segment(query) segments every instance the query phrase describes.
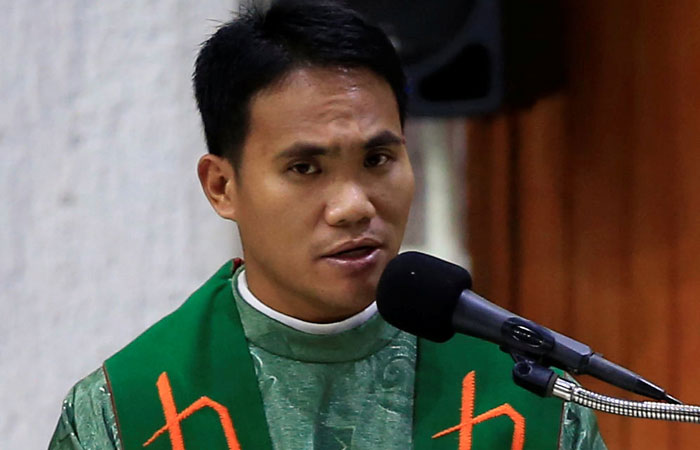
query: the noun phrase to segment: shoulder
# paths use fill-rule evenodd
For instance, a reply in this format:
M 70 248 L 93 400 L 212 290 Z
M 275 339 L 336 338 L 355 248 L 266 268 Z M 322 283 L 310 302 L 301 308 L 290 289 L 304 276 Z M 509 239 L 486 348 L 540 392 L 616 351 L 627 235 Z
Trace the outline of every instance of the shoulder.
M 121 449 L 119 441 L 116 420 L 112 404 L 111 396 L 103 369 L 99 368 L 78 382 L 68 393 L 63 402 L 61 414 L 56 430 L 49 446 L 50 450 L 87 449 Z

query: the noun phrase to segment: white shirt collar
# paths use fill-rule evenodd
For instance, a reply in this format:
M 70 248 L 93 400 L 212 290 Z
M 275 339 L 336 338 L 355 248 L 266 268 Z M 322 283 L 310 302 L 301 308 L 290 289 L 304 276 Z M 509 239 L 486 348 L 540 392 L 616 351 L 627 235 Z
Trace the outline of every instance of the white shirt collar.
M 242 270 L 237 279 L 237 288 L 241 296 L 246 303 L 261 313 L 296 330 L 311 334 L 320 335 L 328 335 L 340 333 L 357 327 L 368 321 L 377 311 L 376 302 L 372 302 L 367 308 L 360 312 L 339 322 L 327 323 L 316 323 L 304 321 L 284 314 L 269 307 L 254 296 L 248 287 L 245 270 Z

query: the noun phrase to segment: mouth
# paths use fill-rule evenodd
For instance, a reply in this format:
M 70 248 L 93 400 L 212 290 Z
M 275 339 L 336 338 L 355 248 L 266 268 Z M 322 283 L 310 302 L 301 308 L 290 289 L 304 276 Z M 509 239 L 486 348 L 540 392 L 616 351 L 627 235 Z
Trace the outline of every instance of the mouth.
M 382 251 L 380 243 L 370 240 L 363 240 L 361 241 L 347 243 L 338 247 L 327 254 L 322 259 L 329 264 L 334 267 L 349 273 L 355 273 L 365 271 L 374 267 L 379 260 Z
M 375 246 L 370 246 L 361 246 L 341 251 L 327 256 L 328 258 L 343 259 L 351 260 L 354 259 L 359 259 L 367 256 L 379 248 Z

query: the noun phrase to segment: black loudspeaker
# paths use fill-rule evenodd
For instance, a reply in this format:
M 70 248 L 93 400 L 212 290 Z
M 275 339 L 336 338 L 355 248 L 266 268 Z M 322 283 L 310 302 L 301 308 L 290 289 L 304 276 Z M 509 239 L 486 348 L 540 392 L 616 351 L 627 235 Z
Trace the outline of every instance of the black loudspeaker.
M 351 0 L 347 3 L 385 31 L 396 47 L 408 77 L 410 114 L 422 116 L 461 116 L 476 115 L 495 111 L 504 105 L 518 106 L 529 105 L 537 98 L 562 86 L 564 82 L 562 12 L 559 0 Z

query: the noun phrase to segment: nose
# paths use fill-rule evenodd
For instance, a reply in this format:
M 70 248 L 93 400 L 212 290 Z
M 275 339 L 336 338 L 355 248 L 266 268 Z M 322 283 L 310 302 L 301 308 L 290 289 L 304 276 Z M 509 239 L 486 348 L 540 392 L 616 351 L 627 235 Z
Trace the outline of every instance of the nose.
M 324 215 L 327 223 L 332 226 L 348 226 L 369 221 L 376 215 L 376 210 L 365 188 L 361 185 L 355 182 L 346 182 L 337 187 L 327 202 Z

